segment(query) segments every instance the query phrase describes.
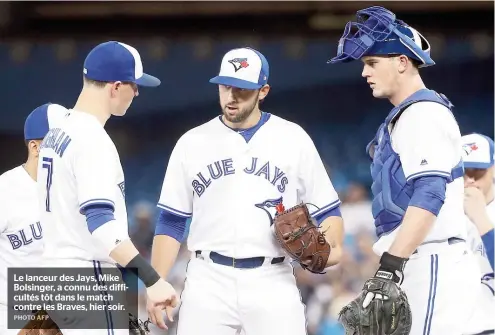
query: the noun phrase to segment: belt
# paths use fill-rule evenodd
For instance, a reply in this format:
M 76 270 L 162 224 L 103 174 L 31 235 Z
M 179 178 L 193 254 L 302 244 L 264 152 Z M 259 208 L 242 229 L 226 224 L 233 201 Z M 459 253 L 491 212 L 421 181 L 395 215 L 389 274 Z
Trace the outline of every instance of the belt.
M 465 242 L 465 240 L 461 238 L 453 237 L 451 237 L 446 240 L 442 240 L 430 241 L 423 244 L 418 248 L 420 248 L 425 245 L 439 243 L 443 243 L 447 242 L 450 246 L 451 245 L 458 243 Z M 413 254 L 417 254 L 418 253 L 418 249 L 416 249 L 413 253 Z
M 216 252 L 211 251 L 209 254 L 209 259 L 214 263 L 241 269 L 246 269 L 257 268 L 263 265 L 269 264 L 273 265 L 283 263 L 286 257 L 277 257 L 273 258 L 265 257 L 238 258 L 234 258 L 227 256 L 222 255 Z M 194 252 L 196 257 L 196 258 L 205 259 L 206 253 L 200 250 Z

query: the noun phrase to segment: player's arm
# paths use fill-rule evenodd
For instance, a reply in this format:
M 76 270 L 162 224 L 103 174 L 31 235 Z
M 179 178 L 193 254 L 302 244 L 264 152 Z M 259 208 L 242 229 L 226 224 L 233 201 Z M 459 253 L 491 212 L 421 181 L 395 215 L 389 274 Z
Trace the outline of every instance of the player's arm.
M 127 218 L 115 218 L 114 213 L 115 209 L 116 197 L 119 196 L 117 176 L 119 162 L 117 158 L 116 150 L 111 144 L 104 140 L 98 141 L 97 137 L 92 137 L 78 151 L 73 161 L 73 172 L 76 179 L 80 213 L 86 216 L 88 229 L 97 242 L 107 251 L 109 256 L 117 263 L 135 273 L 142 280 L 146 287 L 151 287 L 161 278 L 158 274 L 145 259 L 141 256 L 129 237 Z
M 192 202 L 193 192 L 188 179 L 186 169 L 184 165 L 186 161 L 186 152 L 184 138 L 180 138 L 171 154 L 163 181 L 160 197 L 157 205 L 161 211 L 155 230 L 155 235 L 152 248 L 152 264 L 162 277 L 166 278 L 174 264 L 182 242 L 183 242 L 187 219 L 191 217 L 192 213 Z
M 451 142 L 455 139 L 445 128 L 446 118 L 448 111 L 442 105 L 431 103 L 418 103 L 411 106 L 403 113 L 396 125 L 396 132 L 394 136 L 406 179 L 413 184 L 413 193 L 397 235 L 388 252 L 391 255 L 405 259 L 409 258 L 416 249 L 424 240 L 431 229 L 444 203 L 447 183 L 450 178 L 454 160 L 460 159 L 459 151 Z
M 167 278 L 176 260 L 185 232 L 187 219 L 192 216 L 192 191 L 190 188 L 185 167 L 184 168 L 185 158 L 184 138 L 180 138 L 170 156 L 163 183 L 159 200 L 157 205 L 161 210 L 160 215 L 155 230 L 155 234 L 152 247 L 152 265 L 163 278 Z M 163 323 L 163 318 L 160 310 L 148 305 L 147 310 L 152 323 L 157 324 Z
M 331 247 L 330 255 L 326 266 L 328 267 L 339 263 L 343 253 L 344 231 L 344 225 L 340 210 L 340 206 L 341 202 L 335 190 L 320 156 L 311 138 L 304 132 L 306 144 L 303 147 L 303 152 L 300 163 L 301 165 L 301 173 L 300 177 L 302 185 L 304 185 L 303 191 L 300 195 L 301 200 L 307 204 L 310 210 L 314 209 L 311 203 L 319 208 L 311 212 L 311 216 L 317 221 L 320 231 L 324 232 L 325 238 Z
M 487 257 L 493 270 L 494 268 L 494 224 L 487 213 L 486 200 L 481 190 L 474 187 L 466 187 L 464 194 L 464 210 L 467 217 L 471 220 L 470 225 L 474 225 L 476 231 L 480 236 L 485 249 Z

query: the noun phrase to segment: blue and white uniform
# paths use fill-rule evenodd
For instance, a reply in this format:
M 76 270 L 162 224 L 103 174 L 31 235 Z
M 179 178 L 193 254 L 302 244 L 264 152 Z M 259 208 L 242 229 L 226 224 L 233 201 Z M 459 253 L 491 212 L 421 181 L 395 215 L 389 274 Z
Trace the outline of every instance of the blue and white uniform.
M 251 128 L 238 131 L 227 126 L 219 116 L 185 133 L 178 141 L 169 160 L 158 205 L 162 210 L 161 218 L 156 230 L 156 235 L 169 235 L 182 243 L 186 218 L 192 217 L 187 245 L 192 255 L 188 268 L 179 314 L 178 335 L 214 334 L 221 335 L 236 334 L 242 330 L 247 334 L 270 335 L 274 334 L 295 335 L 306 334 L 305 311 L 288 256 L 275 239 L 272 226 L 277 204 L 283 203 L 286 209 L 303 202 L 308 203 L 313 216 L 320 224 L 328 216 L 340 216 L 340 201 L 312 140 L 299 125 L 263 111 L 259 122 Z M 261 86 L 260 82 L 266 82 L 268 75 L 267 62 L 260 53 L 251 49 L 233 49 L 224 56 L 219 76 L 210 82 L 250 89 Z

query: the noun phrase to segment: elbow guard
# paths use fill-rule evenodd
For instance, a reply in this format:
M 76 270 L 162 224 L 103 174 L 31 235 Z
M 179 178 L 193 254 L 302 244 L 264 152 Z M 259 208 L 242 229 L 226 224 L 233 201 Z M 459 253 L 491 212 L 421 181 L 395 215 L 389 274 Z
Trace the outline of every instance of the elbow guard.
M 444 177 L 436 176 L 425 176 L 414 180 L 414 190 L 409 205 L 424 209 L 432 213 L 437 216 L 445 200 L 446 187 L 447 181 Z

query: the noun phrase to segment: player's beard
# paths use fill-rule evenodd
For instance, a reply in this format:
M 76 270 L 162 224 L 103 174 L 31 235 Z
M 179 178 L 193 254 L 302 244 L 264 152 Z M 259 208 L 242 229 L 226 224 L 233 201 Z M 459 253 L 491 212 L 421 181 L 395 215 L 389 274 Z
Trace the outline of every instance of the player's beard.
M 253 99 L 252 103 L 246 106 L 241 109 L 238 109 L 238 114 L 237 112 L 235 116 L 230 116 L 227 111 L 227 105 L 223 106 L 223 112 L 224 118 L 228 121 L 232 123 L 241 123 L 243 122 L 251 115 L 255 108 L 258 101 L 259 95 L 259 91 L 258 93 L 254 99 Z

